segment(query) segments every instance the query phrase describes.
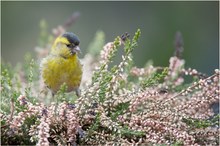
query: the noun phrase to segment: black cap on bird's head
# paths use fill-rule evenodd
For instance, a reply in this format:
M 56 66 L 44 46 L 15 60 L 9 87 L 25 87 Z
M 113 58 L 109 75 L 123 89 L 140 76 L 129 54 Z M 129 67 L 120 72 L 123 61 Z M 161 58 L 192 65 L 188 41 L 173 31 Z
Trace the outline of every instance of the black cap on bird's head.
M 61 36 L 67 38 L 67 40 L 68 40 L 70 44 L 67 44 L 67 47 L 70 48 L 72 54 L 75 54 L 76 52 L 80 52 L 80 49 L 78 45 L 79 45 L 80 41 L 79 39 L 74 33 L 70 32 L 67 32 L 65 33 Z
M 70 43 L 75 45 L 75 46 L 79 45 L 80 41 L 79 39 L 74 33 L 70 32 L 67 32 L 62 35 L 63 37 L 67 38 Z

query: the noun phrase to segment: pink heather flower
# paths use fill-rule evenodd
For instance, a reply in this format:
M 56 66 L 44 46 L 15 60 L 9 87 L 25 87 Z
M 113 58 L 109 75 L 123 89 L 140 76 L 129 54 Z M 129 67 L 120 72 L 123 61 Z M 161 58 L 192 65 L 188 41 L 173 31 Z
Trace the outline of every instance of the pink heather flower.
M 50 135 L 49 134 L 49 128 L 50 130 L 49 125 L 47 122 L 46 116 L 43 116 L 40 120 L 40 125 L 38 127 L 39 130 L 38 135 L 38 141 L 37 146 L 49 146 L 49 142 L 48 139 Z
M 26 97 L 27 96 L 21 95 L 16 99 L 20 102 L 20 105 L 24 105 L 27 104 L 27 101 Z
M 105 60 L 107 60 L 110 52 L 111 52 L 114 47 L 114 43 L 112 42 L 110 42 L 106 44 L 103 48 L 103 50 L 101 50 L 100 54 L 102 59 Z
M 185 61 L 174 56 L 175 57 L 171 57 L 169 61 L 170 62 L 169 67 L 170 70 L 172 71 L 170 73 L 172 74 L 170 74 L 172 78 L 174 78 L 178 75 L 177 74 L 184 65 L 185 63 Z

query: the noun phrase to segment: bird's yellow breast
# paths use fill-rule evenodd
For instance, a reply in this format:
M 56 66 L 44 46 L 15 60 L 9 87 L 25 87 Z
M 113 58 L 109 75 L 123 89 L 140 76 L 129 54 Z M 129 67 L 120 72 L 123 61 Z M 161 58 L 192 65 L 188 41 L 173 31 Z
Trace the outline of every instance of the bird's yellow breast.
M 53 93 L 56 93 L 60 88 L 62 84 L 66 83 L 68 92 L 75 90 L 79 87 L 81 81 L 82 73 L 82 66 L 76 54 L 68 58 L 64 58 L 60 56 L 50 55 L 42 60 L 41 65 L 41 71 L 42 77 L 46 85 L 51 89 Z

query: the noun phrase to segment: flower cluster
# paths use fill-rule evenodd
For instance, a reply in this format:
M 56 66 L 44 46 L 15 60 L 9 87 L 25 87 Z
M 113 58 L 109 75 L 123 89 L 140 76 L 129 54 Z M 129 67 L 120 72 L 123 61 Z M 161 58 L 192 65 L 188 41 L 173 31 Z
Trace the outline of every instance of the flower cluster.
M 132 51 L 138 46 L 138 41 L 141 31 L 139 29 L 130 40 L 130 35 L 126 33 L 112 42 L 107 43 L 104 47 L 94 44 L 91 46 L 100 46 L 100 50 L 93 54 L 86 54 L 83 60 L 83 64 L 90 66 L 88 72 L 92 75 L 84 74 L 81 89 L 81 98 L 73 99 L 74 93 L 66 94 L 64 85 L 53 99 L 49 98 L 50 94 L 40 92 L 42 85 L 41 80 L 35 78 L 35 67 L 32 60 L 24 73 L 27 79 L 24 81 L 20 74 L 16 74 L 15 70 L 5 65 L 1 80 L 1 87 L 3 102 L 0 114 L 2 127 L 1 130 L 2 138 L 1 143 L 7 145 L 13 144 L 22 145 L 103 145 L 113 145 L 118 144 L 127 145 L 148 144 L 153 145 L 157 144 L 166 145 L 219 145 L 219 113 L 213 110 L 213 105 L 219 103 L 220 83 L 219 79 L 220 72 L 217 68 L 211 76 L 204 75 L 195 69 L 185 68 L 185 60 L 180 57 L 183 50 L 183 41 L 179 31 L 176 36 L 175 51 L 175 55 L 170 58 L 168 67 L 155 66 L 149 63 L 145 68 L 140 68 L 136 67 L 133 61 Z M 114 57 L 119 49 L 123 48 L 123 52 L 120 63 L 114 64 Z M 64 30 L 76 18 L 74 14 L 69 21 L 62 26 Z M 194 78 L 192 83 L 185 83 L 185 76 L 191 76 Z M 99 40 L 104 38 L 101 33 L 97 34 Z M 54 33 L 58 34 L 62 29 L 57 28 Z M 103 42 L 103 40 L 98 41 L 95 38 L 95 42 Z
M 38 135 L 39 140 L 38 141 L 37 146 L 48 146 L 49 144 L 49 143 L 48 139 L 50 135 L 49 134 L 49 129 L 50 131 L 48 120 L 47 122 L 48 118 L 47 120 L 46 116 L 42 116 L 44 117 L 41 117 L 39 126 L 37 127 L 39 128 Z

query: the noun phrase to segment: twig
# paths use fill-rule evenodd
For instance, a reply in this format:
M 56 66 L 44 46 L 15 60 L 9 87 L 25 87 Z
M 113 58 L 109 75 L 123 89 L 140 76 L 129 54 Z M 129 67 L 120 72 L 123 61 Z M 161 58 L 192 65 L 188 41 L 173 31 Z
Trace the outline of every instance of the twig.
M 65 22 L 63 25 L 64 29 L 66 29 L 72 25 L 77 21 L 80 16 L 80 13 L 78 12 L 74 12 Z
M 57 37 L 64 33 L 67 29 L 77 21 L 80 15 L 80 13 L 79 12 L 75 12 L 63 23 L 65 24 L 57 26 L 57 28 L 54 28 L 52 31 L 55 37 Z
M 12 98 L 10 103 L 11 111 L 9 119 L 9 122 L 13 120 L 12 119 L 14 114 L 14 100 Z
M 200 81 L 206 81 L 211 79 L 218 75 L 219 74 L 214 73 L 216 74 L 214 74 L 211 76 L 210 76 L 203 80 L 198 81 L 197 83 L 191 86 L 184 90 L 183 90 L 177 94 L 173 96 L 164 102 L 165 103 L 173 99 L 182 94 L 188 90 L 189 90 L 197 86 L 202 82 Z
M 183 46 L 184 44 L 182 35 L 180 31 L 176 32 L 174 47 L 175 47 L 175 55 L 177 58 L 181 58 L 182 53 L 184 49 Z

